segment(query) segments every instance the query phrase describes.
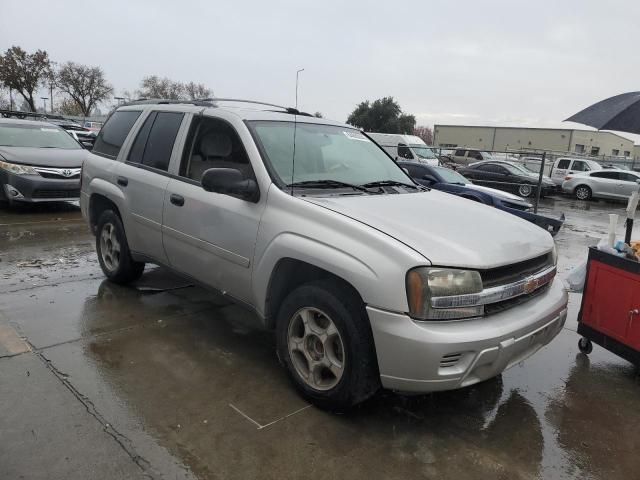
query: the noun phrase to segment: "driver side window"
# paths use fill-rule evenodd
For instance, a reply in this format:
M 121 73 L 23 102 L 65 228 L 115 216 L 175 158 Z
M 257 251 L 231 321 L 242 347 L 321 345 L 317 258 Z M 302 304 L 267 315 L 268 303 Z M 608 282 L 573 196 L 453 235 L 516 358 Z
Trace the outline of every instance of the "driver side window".
M 200 182 L 205 171 L 211 168 L 232 168 L 240 171 L 245 179 L 254 179 L 254 173 L 243 145 L 235 129 L 226 122 L 218 119 L 205 117 L 195 119 L 191 126 L 180 167 L 179 175 L 195 181 Z

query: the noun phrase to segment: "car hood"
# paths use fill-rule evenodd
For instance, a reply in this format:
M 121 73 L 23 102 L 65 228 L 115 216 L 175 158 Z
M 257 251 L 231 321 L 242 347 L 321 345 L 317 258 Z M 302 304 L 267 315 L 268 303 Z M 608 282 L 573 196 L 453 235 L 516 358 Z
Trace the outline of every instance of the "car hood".
M 549 252 L 554 246 L 552 237 L 545 231 L 533 224 L 503 211 L 442 192 L 432 191 L 418 193 L 330 197 L 305 197 L 305 200 L 349 217 L 393 237 L 421 254 L 434 265 L 478 269 L 491 268 L 523 261 Z
M 82 167 L 82 163 L 86 156 L 87 150 L 81 148 L 76 150 L 53 148 L 15 147 L 0 146 L 0 157 L 8 162 L 22 164 L 47 167 L 74 168 Z
M 517 203 L 531 207 L 531 204 L 525 201 L 520 197 L 516 195 L 503 191 L 483 186 L 472 184 L 465 184 L 465 187 L 474 190 L 486 193 L 499 198 L 510 202 Z

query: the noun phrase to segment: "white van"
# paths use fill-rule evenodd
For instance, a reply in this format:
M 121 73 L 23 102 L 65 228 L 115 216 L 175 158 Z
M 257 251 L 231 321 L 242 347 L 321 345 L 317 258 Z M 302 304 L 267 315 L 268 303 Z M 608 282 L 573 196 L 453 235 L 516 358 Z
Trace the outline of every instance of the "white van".
M 367 133 L 367 135 L 387 151 L 391 157 L 397 160 L 411 160 L 436 166 L 439 165 L 439 161 L 433 150 L 419 137 L 411 135 L 376 133 Z
M 562 185 L 567 175 L 575 173 L 592 171 L 604 169 L 597 161 L 585 159 L 579 159 L 564 157 L 559 157 L 554 162 L 550 172 L 550 179 L 557 185 Z

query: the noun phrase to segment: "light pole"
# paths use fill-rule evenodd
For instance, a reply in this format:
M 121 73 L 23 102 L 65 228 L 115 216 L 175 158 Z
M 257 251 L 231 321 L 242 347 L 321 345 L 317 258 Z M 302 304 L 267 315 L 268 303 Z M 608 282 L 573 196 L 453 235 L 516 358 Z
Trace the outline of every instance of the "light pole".
M 303 72 L 304 70 L 304 68 L 297 70 L 296 75 L 296 82 L 295 101 L 295 107 L 297 111 L 298 105 L 298 91 L 299 77 L 299 73 Z
M 48 98 L 50 97 L 40 97 L 43 101 L 44 114 L 46 114 L 46 100 L 50 99 Z

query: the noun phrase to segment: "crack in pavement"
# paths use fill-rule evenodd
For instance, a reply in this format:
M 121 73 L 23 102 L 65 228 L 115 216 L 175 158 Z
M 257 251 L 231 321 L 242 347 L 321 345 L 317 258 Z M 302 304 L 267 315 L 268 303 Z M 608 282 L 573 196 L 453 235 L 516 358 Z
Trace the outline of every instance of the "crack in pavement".
M 97 409 L 92 401 L 87 397 L 78 391 L 68 379 L 68 375 L 58 369 L 44 354 L 41 350 L 35 348 L 26 338 L 25 340 L 30 346 L 33 352 L 53 374 L 72 394 L 85 408 L 89 415 L 95 418 L 103 427 L 103 431 L 115 441 L 141 470 L 144 476 L 151 479 L 162 478 L 159 472 L 155 471 L 150 462 L 140 455 L 136 453 L 131 441 L 126 435 L 122 434 L 107 421 Z

